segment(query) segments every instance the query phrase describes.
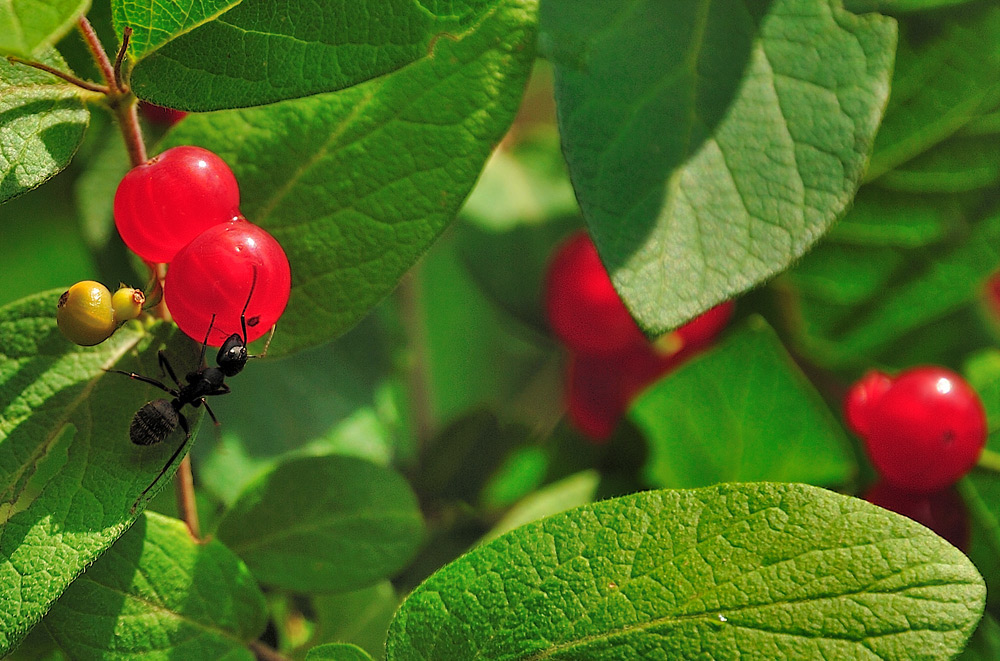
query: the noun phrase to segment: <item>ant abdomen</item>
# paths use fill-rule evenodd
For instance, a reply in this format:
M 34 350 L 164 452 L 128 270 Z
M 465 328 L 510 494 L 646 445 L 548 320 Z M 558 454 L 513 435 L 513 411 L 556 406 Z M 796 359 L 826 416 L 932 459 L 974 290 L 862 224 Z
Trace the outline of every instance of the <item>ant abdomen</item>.
M 179 413 L 169 400 L 160 398 L 147 403 L 137 411 L 131 422 L 129 432 L 130 438 L 133 443 L 139 445 L 151 445 L 161 442 L 179 426 Z

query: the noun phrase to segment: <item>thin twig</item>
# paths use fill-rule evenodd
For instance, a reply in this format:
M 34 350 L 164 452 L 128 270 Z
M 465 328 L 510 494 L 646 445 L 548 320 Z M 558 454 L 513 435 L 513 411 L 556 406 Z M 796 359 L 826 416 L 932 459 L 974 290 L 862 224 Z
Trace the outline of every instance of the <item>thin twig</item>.
M 418 265 L 412 268 L 402 279 L 397 289 L 401 320 L 407 339 L 411 356 L 406 375 L 407 388 L 410 401 L 410 407 L 418 449 L 421 454 L 436 431 L 431 399 L 429 369 L 427 351 L 427 340 L 422 311 Z
M 78 28 L 101 71 L 107 85 L 112 91 L 118 91 L 115 81 L 114 73 L 112 65 L 93 27 L 84 15 L 78 21 Z
M 81 79 L 69 73 L 61 71 L 55 68 L 37 61 L 26 60 L 12 55 L 8 55 L 7 60 L 12 63 L 17 63 L 47 72 L 69 83 L 86 90 L 103 94 L 108 94 L 110 91 L 108 87 Z
M 186 455 L 182 461 L 175 476 L 175 491 L 178 509 L 181 514 L 181 518 L 186 522 L 191 536 L 197 541 L 202 541 L 194 489 L 193 475 L 190 455 Z
M 122 43 L 117 54 L 115 62 L 113 66 L 113 71 L 115 83 L 119 90 L 123 90 L 127 89 L 122 80 L 122 64 L 125 57 L 133 30 L 130 26 L 126 26 L 123 31 Z
M 258 640 L 254 640 L 247 645 L 258 661 L 288 661 L 288 658 L 266 644 Z

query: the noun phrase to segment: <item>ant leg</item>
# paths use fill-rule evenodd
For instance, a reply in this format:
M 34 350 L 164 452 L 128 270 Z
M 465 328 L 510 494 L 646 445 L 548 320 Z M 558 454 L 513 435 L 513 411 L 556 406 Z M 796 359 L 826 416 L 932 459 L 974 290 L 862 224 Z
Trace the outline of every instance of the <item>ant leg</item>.
M 199 367 L 203 367 L 206 366 L 206 356 L 207 344 L 211 331 L 214 326 L 214 322 L 216 317 L 216 313 L 213 313 L 211 319 L 210 324 L 207 330 L 202 346 L 201 350 L 199 363 Z
M 172 368 L 164 351 L 160 350 L 158 353 L 158 360 L 161 371 L 168 374 L 179 388 L 183 387 Z
M 140 381 L 154 386 L 175 397 L 178 395 L 177 391 L 167 386 L 158 380 L 132 372 L 128 372 L 115 369 L 103 370 L 108 373 L 117 373 L 125 375 L 132 379 Z
M 202 397 L 201 401 L 210 417 L 214 425 L 217 427 L 221 424 L 206 400 Z
M 185 417 L 179 414 L 179 423 L 185 433 L 185 439 L 178 447 L 164 465 L 155 479 L 141 493 L 134 502 L 130 510 L 130 515 L 134 514 L 139 505 L 147 495 L 163 477 L 171 465 L 177 458 L 188 444 L 191 438 L 190 428 Z
M 247 344 L 247 335 L 246 312 L 249 306 L 257 281 L 257 266 L 252 264 L 253 273 L 250 291 L 241 314 L 241 326 L 244 345 Z

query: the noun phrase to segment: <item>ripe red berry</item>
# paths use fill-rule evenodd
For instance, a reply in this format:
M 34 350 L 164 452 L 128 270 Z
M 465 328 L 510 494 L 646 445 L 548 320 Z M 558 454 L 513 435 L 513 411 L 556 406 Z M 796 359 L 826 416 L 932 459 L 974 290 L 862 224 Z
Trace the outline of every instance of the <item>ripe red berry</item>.
M 880 371 L 871 370 L 855 383 L 849 389 L 844 401 L 844 416 L 849 428 L 860 437 L 865 437 L 869 434 L 871 412 L 874 404 L 889 389 L 893 382 L 891 377 Z
M 635 397 L 644 389 L 684 359 L 681 354 L 660 355 L 650 343 L 630 347 L 619 353 L 611 355 L 576 354 L 572 356 L 569 364 L 567 384 L 567 412 L 570 422 L 583 434 L 596 441 L 602 441 L 609 437 Z
M 953 486 L 930 493 L 915 493 L 903 490 L 884 482 L 879 482 L 868 490 L 863 497 L 867 501 L 886 509 L 908 517 L 930 529 L 959 549 L 967 550 L 970 538 L 970 522 L 967 508 L 963 500 Z
M 590 354 L 612 354 L 628 347 L 648 343 L 615 290 L 592 241 L 584 231 L 573 236 L 558 249 L 550 264 L 546 282 L 545 303 L 548 320 L 555 334 L 573 351 Z
M 249 298 L 246 314 L 248 342 L 263 336 L 274 325 L 285 309 L 290 293 L 290 270 L 286 255 L 278 242 L 263 229 L 243 219 L 212 226 L 179 251 L 169 266 L 164 285 L 164 295 L 167 307 L 178 326 L 189 336 L 199 342 L 203 341 L 211 324 L 212 330 L 207 343 L 219 347 L 230 334 L 241 333 L 240 315 Z M 256 268 L 256 285 L 253 277 Z
M 898 487 L 915 492 L 932 492 L 951 485 L 968 472 L 977 462 L 985 443 L 987 432 L 986 416 L 978 396 L 960 376 L 946 369 L 935 367 L 918 367 L 899 374 L 888 389 L 872 403 L 867 423 L 868 431 L 863 437 L 871 461 L 884 480 Z
M 178 110 L 157 105 L 140 100 L 139 106 L 141 113 L 151 122 L 169 127 L 183 119 L 188 114 L 184 111 Z
M 123 240 L 131 250 L 147 261 L 165 263 L 172 261 L 177 252 L 209 227 L 239 216 L 239 189 L 233 173 L 223 160 L 210 151 L 195 146 L 181 146 L 172 148 L 129 171 L 119 184 L 114 201 L 115 223 Z

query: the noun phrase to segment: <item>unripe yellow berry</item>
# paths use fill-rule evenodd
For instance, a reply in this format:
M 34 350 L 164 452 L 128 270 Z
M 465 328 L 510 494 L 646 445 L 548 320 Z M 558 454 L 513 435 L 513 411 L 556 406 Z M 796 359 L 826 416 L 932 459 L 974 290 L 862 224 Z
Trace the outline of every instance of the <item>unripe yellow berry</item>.
M 123 286 L 114 293 L 112 300 L 112 304 L 115 320 L 118 326 L 128 320 L 135 319 L 142 311 L 142 307 L 145 302 L 145 296 L 141 290 Z
M 103 284 L 93 281 L 82 281 L 75 284 L 59 298 L 57 314 L 57 325 L 66 338 L 79 345 L 86 346 L 96 345 L 108 338 L 114 331 L 116 326 L 111 293 Z

